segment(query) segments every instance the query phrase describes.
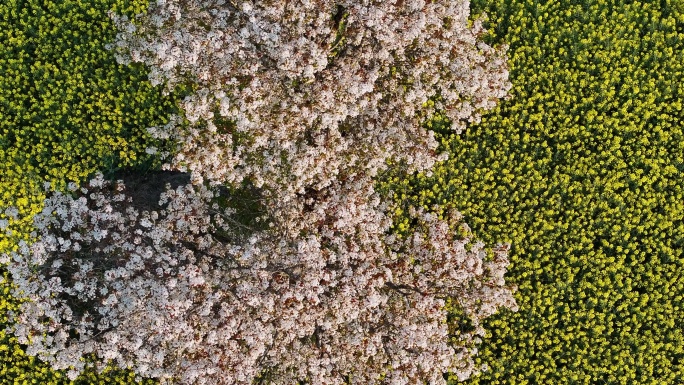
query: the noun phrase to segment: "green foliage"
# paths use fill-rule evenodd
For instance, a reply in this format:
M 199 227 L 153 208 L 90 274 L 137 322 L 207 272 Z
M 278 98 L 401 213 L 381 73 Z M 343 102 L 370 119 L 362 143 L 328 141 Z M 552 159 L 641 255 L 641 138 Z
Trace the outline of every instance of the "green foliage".
M 483 343 L 479 360 L 490 369 L 467 383 L 476 384 L 678 384 L 684 379 L 684 255 L 684 130 L 682 119 L 684 60 L 684 7 L 678 0 L 646 1 L 585 1 L 476 0 L 474 14 L 485 10 L 490 17 L 491 41 L 510 43 L 512 98 L 460 136 L 444 137 L 443 143 L 451 152 L 450 160 L 438 166 L 431 177 L 422 175 L 392 184 L 399 197 L 418 205 L 453 203 L 477 236 L 489 243 L 510 241 L 512 265 L 507 279 L 520 286 L 516 297 L 521 311 L 501 313 L 488 321 L 485 327 L 492 332 Z M 432 122 L 437 133 L 442 122 Z
M 167 115 L 174 110 L 174 96 L 164 96 L 159 88 L 153 88 L 147 80 L 147 70 L 139 66 L 128 67 L 117 64 L 111 51 L 105 50 L 105 45 L 113 40 L 116 32 L 107 15 L 109 9 L 131 15 L 146 11 L 147 0 L 7 0 L 0 2 L 0 142 L 0 220 L 9 218 L 3 211 L 7 206 L 18 206 L 20 215 L 14 220 L 10 220 L 10 232 L 0 231 L 0 253 L 9 250 L 18 238 L 27 239 L 31 230 L 30 217 L 40 210 L 43 197 L 42 182 L 49 181 L 54 189 L 63 189 L 68 182 L 79 183 L 97 170 L 112 172 L 120 167 L 145 165 L 152 168 L 156 161 L 144 152 L 147 146 L 165 147 L 150 138 L 144 128 L 164 123 Z M 0 332 L 0 384 L 71 384 L 63 372 L 53 371 L 46 364 L 26 355 L 16 340 L 4 332 Z M 85 373 L 72 384 L 131 384 L 135 382 L 132 373 L 110 370 L 100 375 L 94 372 Z M 0 331 L 8 326 L 7 311 L 17 308 L 17 303 L 9 294 L 10 283 L 5 279 L 0 286 Z

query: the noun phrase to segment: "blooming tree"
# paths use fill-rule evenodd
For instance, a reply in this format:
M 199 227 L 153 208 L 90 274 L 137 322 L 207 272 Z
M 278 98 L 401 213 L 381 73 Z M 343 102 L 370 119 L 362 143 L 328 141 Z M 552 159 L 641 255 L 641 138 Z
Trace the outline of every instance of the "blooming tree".
M 150 128 L 151 134 L 178 144 L 166 167 L 191 172 L 193 183 L 165 190 L 156 209 L 137 209 L 123 182 L 111 183 L 98 176 L 85 188 L 48 197 L 43 212 L 35 217 L 36 242 L 6 256 L 18 295 L 26 298 L 13 331 L 29 352 L 76 376 L 87 364 L 79 358 L 89 354 L 147 376 L 189 384 L 251 384 L 256 379 L 271 383 L 354 384 L 383 383 L 398 384 L 443 383 L 443 373 L 449 371 L 463 379 L 473 374 L 476 336 L 485 334 L 479 322 L 501 307 L 516 309 L 511 287 L 505 285 L 506 247 L 496 248 L 493 258 L 487 258 L 483 243 L 455 235 L 454 228 L 467 228 L 456 211 L 442 219 L 421 208 L 409 209 L 414 222 L 408 237 L 392 234 L 388 203 L 375 191 L 373 178 L 392 160 L 409 172 L 427 169 L 440 159 L 434 135 L 421 127 L 422 120 L 439 110 L 452 119 L 456 132 L 509 90 L 504 53 L 477 40 L 483 29 L 479 21 L 468 27 L 468 1 L 279 1 L 255 2 L 160 0 L 134 22 L 112 15 L 121 31 L 115 44 L 120 61 L 143 61 L 151 67 L 150 81 L 169 87 L 190 81 L 197 90 L 183 101 L 184 116 L 175 116 L 167 126 Z M 234 190 L 246 184 L 253 186 L 260 202 L 260 214 L 248 225 L 230 203 Z M 454 335 L 447 329 L 445 301 L 456 301 L 475 327 Z

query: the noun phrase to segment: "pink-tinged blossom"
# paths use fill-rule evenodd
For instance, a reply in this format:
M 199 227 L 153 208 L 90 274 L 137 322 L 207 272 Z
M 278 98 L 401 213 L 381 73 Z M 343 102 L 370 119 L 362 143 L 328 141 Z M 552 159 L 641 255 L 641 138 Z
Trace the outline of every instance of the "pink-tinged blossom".
M 293 225 L 275 217 L 276 228 L 265 230 L 254 229 L 249 237 L 227 224 L 217 228 L 217 217 L 235 224 L 232 211 L 211 208 L 220 194 L 202 185 L 189 185 L 167 190 L 163 210 L 139 213 L 130 199 L 112 203 L 116 188 L 101 180 L 84 206 L 74 205 L 72 196 L 57 192 L 45 201 L 47 207 L 64 208 L 62 216 L 43 211 L 34 220 L 43 225 L 34 244 L 12 254 L 9 267 L 15 286 L 14 295 L 25 298 L 13 332 L 31 355 L 36 355 L 56 368 L 81 372 L 87 364 L 80 358 L 89 352 L 146 376 L 192 384 L 248 384 L 258 375 L 268 370 L 274 383 L 290 384 L 305 378 L 321 384 L 343 384 L 346 374 L 357 384 L 375 383 L 384 375 L 383 383 L 442 383 L 442 372 L 450 371 L 464 379 L 476 370 L 473 360 L 476 337 L 485 333 L 479 322 L 501 307 L 516 309 L 511 287 L 506 286 L 502 278 L 508 263 L 505 248 L 496 249 L 493 260 L 486 259 L 483 243 L 454 238 L 446 221 L 422 210 L 411 210 L 415 232 L 403 240 L 388 235 L 391 222 L 369 179 L 366 184 L 352 183 L 353 189 L 339 182 L 330 186 L 329 194 L 314 201 L 311 208 L 298 207 L 299 223 Z M 457 300 L 475 327 L 473 331 L 456 335 L 457 345 L 450 343 L 444 306 L 448 298 Z M 73 244 L 61 251 L 58 240 L 73 233 L 59 231 L 64 220 L 74 221 L 84 248 L 76 251 Z M 115 239 L 112 231 L 95 234 L 98 230 L 123 227 L 124 231 Z M 194 227 L 176 225 L 181 217 L 187 222 L 203 225 Z M 337 213 L 345 213 L 345 226 L 338 225 Z M 448 223 L 457 225 L 461 218 L 454 212 Z M 290 236 L 283 226 L 299 229 Z M 65 338 L 72 332 L 78 332 L 80 339 Z M 141 238 L 141 242 L 129 243 L 130 238 Z
M 413 170 L 427 169 L 437 160 L 435 135 L 421 127 L 422 120 L 439 110 L 453 121 L 455 131 L 460 131 L 466 123 L 478 121 L 481 112 L 494 106 L 510 89 L 505 58 L 506 47 L 492 48 L 477 39 L 484 31 L 480 20 L 468 27 L 469 1 L 427 1 L 371 2 L 365 1 L 249 2 L 170 0 L 152 4 L 147 14 L 133 21 L 112 14 L 120 31 L 114 45 L 119 60 L 144 62 L 153 70 L 152 81 L 165 84 L 169 91 L 184 80 L 196 83 L 197 91 L 182 102 L 185 120 L 176 116 L 166 126 L 149 128 L 153 136 L 176 141 L 178 152 L 166 167 L 192 172 L 195 182 L 204 179 L 217 183 L 238 183 L 247 179 L 290 200 L 310 186 L 323 189 L 344 169 L 374 175 L 385 167 L 386 159 L 404 160 Z

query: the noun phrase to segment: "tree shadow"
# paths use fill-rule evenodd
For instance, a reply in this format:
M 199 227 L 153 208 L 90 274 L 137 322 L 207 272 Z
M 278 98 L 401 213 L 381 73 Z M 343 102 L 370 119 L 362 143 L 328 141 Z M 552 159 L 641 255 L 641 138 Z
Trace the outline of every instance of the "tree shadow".
M 147 171 L 143 172 L 131 169 L 123 169 L 115 172 L 108 176 L 108 179 L 113 181 L 122 180 L 125 186 L 125 193 L 132 198 L 133 206 L 140 211 L 146 211 L 158 210 L 162 208 L 159 204 L 159 200 L 161 193 L 165 192 L 167 183 L 173 189 L 190 183 L 190 174 L 177 171 Z

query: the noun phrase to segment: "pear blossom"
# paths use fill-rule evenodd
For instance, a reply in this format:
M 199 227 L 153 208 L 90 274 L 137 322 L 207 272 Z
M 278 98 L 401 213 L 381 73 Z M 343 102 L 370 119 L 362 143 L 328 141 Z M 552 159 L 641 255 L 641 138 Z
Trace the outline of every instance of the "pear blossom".
M 247 384 L 266 371 L 274 383 L 290 384 L 307 378 L 318 383 L 344 384 L 348 374 L 354 383 L 443 383 L 442 373 L 449 371 L 465 379 L 477 370 L 473 360 L 478 336 L 485 335 L 480 321 L 503 307 L 516 310 L 513 289 L 502 279 L 507 265 L 505 245 L 495 249 L 495 257 L 487 260 L 484 243 L 455 237 L 449 225 L 460 223 L 458 212 L 443 220 L 422 209 L 409 210 L 415 222 L 414 233 L 402 239 L 388 233 L 392 223 L 370 180 L 349 185 L 339 182 L 329 188 L 337 191 L 315 200 L 310 208 L 298 206 L 299 224 L 284 223 L 276 217 L 273 229 L 252 228 L 246 237 L 234 217 L 234 210 L 215 208 L 222 191 L 204 184 L 168 187 L 157 211 L 138 213 L 131 197 L 114 203 L 112 197 L 126 187 L 102 180 L 101 174 L 83 205 L 72 203 L 82 198 L 57 192 L 46 199 L 46 207 L 64 207 L 59 215 L 45 210 L 34 218 L 42 226 L 35 243 L 10 254 L 7 268 L 14 280 L 13 296 L 25 298 L 11 332 L 35 354 L 56 368 L 79 373 L 89 365 L 80 358 L 91 352 L 102 359 L 100 369 L 108 359 L 141 375 L 188 384 Z M 474 330 L 450 336 L 446 322 L 445 300 L 455 298 L 474 325 Z M 75 233 L 61 231 L 62 221 L 74 221 L 84 249 L 60 240 Z M 203 225 L 191 227 L 177 225 L 180 218 Z M 124 228 L 116 238 L 109 230 Z M 344 225 L 339 224 L 339 213 L 345 213 Z M 64 337 L 76 332 L 81 337 L 74 339 Z M 94 247 L 107 244 L 106 250 Z

